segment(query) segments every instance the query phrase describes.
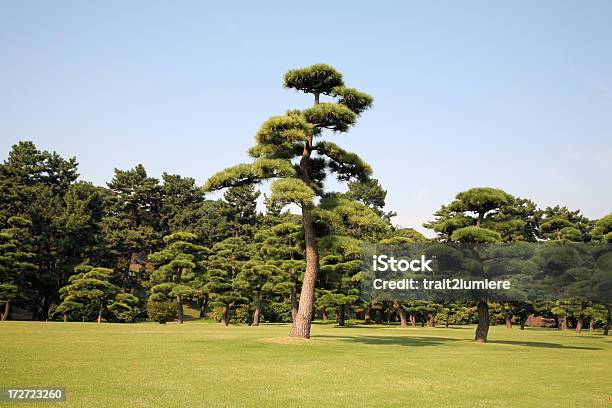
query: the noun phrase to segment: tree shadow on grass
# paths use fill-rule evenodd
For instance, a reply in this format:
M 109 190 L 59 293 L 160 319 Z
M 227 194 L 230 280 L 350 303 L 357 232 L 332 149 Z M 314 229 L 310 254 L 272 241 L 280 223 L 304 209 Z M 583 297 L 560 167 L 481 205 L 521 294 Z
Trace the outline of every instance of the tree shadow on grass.
M 351 336 L 329 335 L 318 335 L 313 337 L 317 339 L 330 339 L 351 342 L 373 345 L 395 345 L 419 347 L 428 346 L 435 346 L 444 345 L 450 342 L 461 341 L 466 341 L 461 339 L 438 337 L 414 336 Z
M 494 340 L 487 343 L 492 344 L 502 344 L 509 345 L 530 347 L 547 348 L 561 349 L 584 350 L 604 350 L 601 348 L 595 347 L 573 346 L 566 345 L 555 343 L 540 342 L 524 341 L 502 340 Z

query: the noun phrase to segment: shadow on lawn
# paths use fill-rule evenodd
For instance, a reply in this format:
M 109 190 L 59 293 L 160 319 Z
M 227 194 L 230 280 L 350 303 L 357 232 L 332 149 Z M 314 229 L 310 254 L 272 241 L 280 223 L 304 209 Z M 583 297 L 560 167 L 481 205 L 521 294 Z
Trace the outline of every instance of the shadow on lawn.
M 418 347 L 421 346 L 434 346 L 443 345 L 449 342 L 458 341 L 466 341 L 461 339 L 438 337 L 412 336 L 354 336 L 326 335 L 318 335 L 313 338 L 320 339 L 332 339 L 374 345 L 397 345 Z
M 487 343 L 494 344 L 503 344 L 510 345 L 531 347 L 548 348 L 564 349 L 583 350 L 603 350 L 602 348 L 594 347 L 570 346 L 565 345 L 556 343 L 536 342 L 524 341 L 500 340 L 494 340 Z
M 472 342 L 471 340 L 442 337 L 416 336 L 351 336 L 329 335 L 312 336 L 316 339 L 331 339 L 350 342 L 374 345 L 396 345 L 416 347 L 435 346 L 445 345 L 451 342 Z M 500 344 L 529 347 L 561 349 L 582 350 L 602 350 L 602 348 L 592 347 L 571 346 L 555 343 L 505 340 L 495 340 L 487 342 L 490 344 Z

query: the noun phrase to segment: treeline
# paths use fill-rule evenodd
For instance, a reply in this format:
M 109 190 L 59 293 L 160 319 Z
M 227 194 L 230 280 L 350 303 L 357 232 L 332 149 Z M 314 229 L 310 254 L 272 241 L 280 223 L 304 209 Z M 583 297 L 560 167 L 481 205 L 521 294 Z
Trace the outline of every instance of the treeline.
M 250 185 L 229 187 L 220 200 L 210 200 L 192 178 L 163 173 L 161 180 L 148 176 L 141 164 L 130 170 L 117 170 L 105 188 L 78 180 L 76 158 L 65 159 L 54 153 L 38 150 L 31 141 L 16 144 L 0 167 L 0 298 L 3 320 L 14 318 L 130 322 L 147 319 L 162 322 L 184 318 L 183 309 L 186 304 L 198 310 L 200 319 L 207 316 L 228 323 L 291 322 L 298 312 L 299 295 L 306 264 L 302 217 L 283 211 L 283 205 L 266 199 L 266 212 L 258 213 L 256 202 L 260 194 Z M 553 302 L 456 303 L 423 301 L 405 302 L 362 302 L 360 294 L 361 247 L 364 242 L 391 243 L 425 242 L 427 238 L 412 229 L 394 227 L 390 220 L 394 214 L 384 212 L 386 192 L 375 179 L 349 182 L 347 193 L 326 193 L 315 212 L 320 268 L 317 278 L 314 307 L 320 318 L 333 318 L 342 326 L 349 317 L 369 323 L 398 322 L 402 325 L 466 324 L 480 322 L 479 313 L 490 313 L 493 323 L 524 326 L 530 314 L 547 318 L 559 328 L 575 327 L 579 332 L 586 323 L 592 330 L 599 326 L 609 327 L 611 306 L 577 298 Z M 612 241 L 612 214 L 596 221 L 561 206 L 539 209 L 531 200 L 514 197 L 498 189 L 476 188 L 458 194 L 455 200 L 441 208 L 425 226 L 438 233 L 437 241 L 460 242 L 497 242 L 553 240 L 579 242 Z

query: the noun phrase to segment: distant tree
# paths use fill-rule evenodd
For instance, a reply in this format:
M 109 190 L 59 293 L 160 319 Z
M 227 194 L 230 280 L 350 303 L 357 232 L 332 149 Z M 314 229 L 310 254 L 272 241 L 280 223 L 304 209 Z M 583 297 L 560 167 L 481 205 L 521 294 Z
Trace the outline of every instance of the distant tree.
M 502 241 L 502 236 L 495 229 L 495 219 L 499 220 L 502 210 L 515 202 L 514 197 L 500 189 L 485 187 L 477 187 L 457 194 L 454 201 L 447 206 L 443 206 L 436 214 L 436 219 L 423 225 L 428 228 L 432 228 L 440 234 L 440 239 L 453 242 L 470 243 L 493 243 Z M 478 321 L 475 337 L 476 342 L 487 342 L 490 318 L 487 299 L 481 298 L 477 301 Z M 503 223 L 507 223 L 507 219 L 503 219 Z
M 76 267 L 75 270 L 76 274 L 71 276 L 68 284 L 60 289 L 62 303 L 57 307 L 57 311 L 64 314 L 64 320 L 67 321 L 70 313 L 74 310 L 88 306 L 93 306 L 97 312 L 97 322 L 100 323 L 104 312 L 109 304 L 114 300 L 116 295 L 122 291 L 118 286 L 111 283 L 111 278 L 112 270 L 105 268 L 94 267 L 84 264 Z
M 543 239 L 562 240 L 577 242 L 586 242 L 590 241 L 590 231 L 593 226 L 593 222 L 580 214 L 579 210 L 573 211 L 561 206 L 549 207 L 542 211 L 539 229 L 539 234 Z
M 254 189 L 253 185 L 243 185 L 228 188 L 224 195 L 224 199 L 228 205 L 226 215 L 230 227 L 233 231 L 233 236 L 237 238 L 240 237 L 252 237 L 254 232 L 255 227 L 258 222 L 259 215 L 257 212 L 257 203 L 256 201 L 260 194 Z
M 604 241 L 605 242 L 612 243 L 612 213 L 611 213 L 594 222 L 596 223 L 592 231 L 593 238 Z
M 245 263 L 252 257 L 251 248 L 242 238 L 228 238 L 212 246 L 212 253 L 206 262 L 208 279 L 205 289 L 210 295 L 211 300 L 209 304 L 213 307 L 219 307 L 223 309 L 222 319 L 224 324 L 228 325 L 230 321 L 233 308 L 248 301 L 248 298 L 244 297 L 240 291 L 240 282 L 236 281 L 238 275 L 245 267 Z
M 293 110 L 281 116 L 272 117 L 263 124 L 256 136 L 257 145 L 249 151 L 256 160 L 250 164 L 243 164 L 226 169 L 210 178 L 204 189 L 215 190 L 227 187 L 258 183 L 267 179 L 277 178 L 271 185 L 271 200 L 287 204 L 293 203 L 301 207 L 305 235 L 306 265 L 298 313 L 293 323 L 290 336 L 309 338 L 314 301 L 314 294 L 318 271 L 318 260 L 315 206 L 314 197 L 323 195 L 323 181 L 328 172 L 336 173 L 338 179 L 345 181 L 357 180 L 366 181 L 371 173 L 371 168 L 356 155 L 348 152 L 333 143 L 325 141 L 314 143 L 315 138 L 321 136 L 323 131 L 345 132 L 355 123 L 358 116 L 372 104 L 372 97 L 353 89 L 345 87 L 341 74 L 328 65 L 320 64 L 290 71 L 285 75 L 284 86 L 314 95 L 314 106 L 301 111 Z M 321 94 L 336 99 L 335 101 L 321 101 Z M 294 166 L 293 159 L 299 160 L 299 165 Z
M 112 263 L 117 265 L 118 272 L 121 276 L 121 288 L 139 290 L 146 275 L 145 266 L 148 254 L 156 250 L 161 242 L 160 229 L 161 190 L 158 180 L 147 175 L 145 168 L 141 164 L 131 169 L 126 171 L 115 169 L 115 174 L 111 182 L 107 183 L 110 190 L 108 197 L 107 208 L 108 214 L 103 223 L 105 237 L 109 244 L 111 254 L 115 258 Z
M 176 232 L 163 238 L 165 246 L 161 251 L 150 254 L 149 258 L 156 268 L 151 274 L 150 280 L 153 285 L 151 289 L 153 299 L 161 302 L 175 298 L 179 322 L 182 324 L 184 320 L 183 303 L 194 295 L 195 290 L 193 286 L 198 274 L 202 273 L 202 264 L 206 251 L 203 246 L 195 244 L 196 235 L 188 232 Z
M 30 244 L 30 235 L 28 229 L 32 224 L 27 218 L 15 216 L 13 216 L 7 220 L 8 227 L 0 230 L 0 303 L 3 307 L 3 311 L 0 315 L 1 320 L 7 320 L 10 315 L 11 302 L 17 299 L 26 297 L 27 292 L 30 291 L 30 283 L 32 280 L 32 275 L 39 268 L 31 261 L 36 257 L 34 253 L 29 252 Z

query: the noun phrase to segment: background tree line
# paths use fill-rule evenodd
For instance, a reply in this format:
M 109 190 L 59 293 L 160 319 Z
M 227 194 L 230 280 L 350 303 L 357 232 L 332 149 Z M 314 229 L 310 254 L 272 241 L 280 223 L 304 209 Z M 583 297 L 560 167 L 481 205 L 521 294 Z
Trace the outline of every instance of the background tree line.
M 130 170 L 115 170 L 115 177 L 103 188 L 78 180 L 77 161 L 37 149 L 31 141 L 16 144 L 0 167 L 0 297 L 3 318 L 130 321 L 149 318 L 161 322 L 182 318 L 185 304 L 226 323 L 243 322 L 257 325 L 261 321 L 290 322 L 298 312 L 299 294 L 305 269 L 303 228 L 299 216 L 284 211 L 269 200 L 264 214 L 257 212 L 258 192 L 251 186 L 230 187 L 220 200 L 208 200 L 193 179 L 164 173 L 161 180 L 149 177 L 141 164 Z M 342 326 L 349 317 L 369 323 L 398 322 L 404 326 L 476 323 L 489 313 L 494 323 L 524 326 L 529 314 L 548 318 L 561 329 L 604 326 L 609 327 L 610 304 L 597 304 L 578 298 L 552 302 L 459 303 L 422 301 L 406 302 L 361 302 L 359 285 L 360 255 L 362 242 L 399 243 L 423 242 L 427 239 L 413 229 L 392 227 L 389 214 L 383 213 L 386 192 L 375 179 L 364 182 L 351 182 L 347 192 L 327 195 L 320 204 L 317 215 L 320 240 L 318 247 L 321 256 L 314 308 L 320 319 L 334 318 Z M 438 233 L 438 241 L 465 242 L 493 242 L 553 240 L 581 242 L 612 240 L 612 214 L 595 221 L 561 206 L 539 209 L 532 201 L 514 197 L 498 189 L 477 188 L 458 194 L 456 199 L 435 213 L 434 220 L 424 225 Z

